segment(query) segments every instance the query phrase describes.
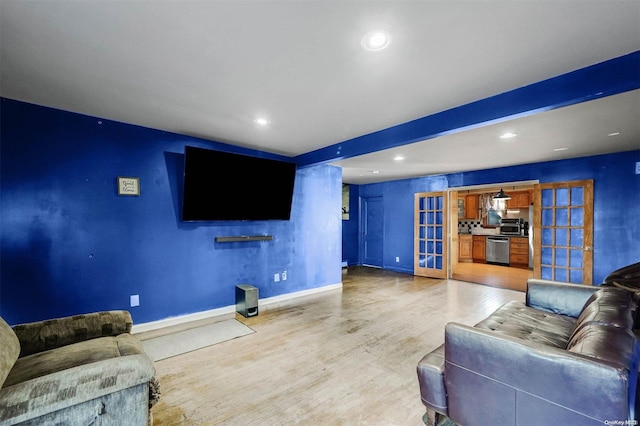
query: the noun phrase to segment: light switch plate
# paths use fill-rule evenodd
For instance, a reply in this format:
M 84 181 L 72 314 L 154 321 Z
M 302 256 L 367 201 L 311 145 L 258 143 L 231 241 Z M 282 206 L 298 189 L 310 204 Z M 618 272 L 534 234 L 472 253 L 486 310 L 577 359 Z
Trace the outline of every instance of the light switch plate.
M 636 162 L 635 165 L 635 174 L 640 174 L 640 162 Z
M 130 306 L 133 307 L 139 306 L 139 295 L 131 295 L 130 298 Z

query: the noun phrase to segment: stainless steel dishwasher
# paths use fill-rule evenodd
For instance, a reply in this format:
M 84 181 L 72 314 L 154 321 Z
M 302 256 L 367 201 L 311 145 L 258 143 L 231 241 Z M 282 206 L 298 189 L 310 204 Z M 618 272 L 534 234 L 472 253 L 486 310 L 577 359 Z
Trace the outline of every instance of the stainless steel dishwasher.
M 496 264 L 509 265 L 509 237 L 501 236 L 488 236 L 486 240 L 486 262 Z

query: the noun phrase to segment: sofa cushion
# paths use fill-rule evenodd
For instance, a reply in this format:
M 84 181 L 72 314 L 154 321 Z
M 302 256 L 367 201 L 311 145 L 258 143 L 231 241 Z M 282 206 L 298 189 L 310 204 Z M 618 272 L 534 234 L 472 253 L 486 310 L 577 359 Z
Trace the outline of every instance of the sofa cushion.
M 634 325 L 628 322 L 627 314 L 631 315 L 633 320 L 636 314 L 636 303 L 631 293 L 625 290 L 614 287 L 602 287 L 592 294 L 586 302 L 580 314 L 577 319 L 578 324 L 590 321 L 606 322 L 615 325 L 624 327 Z M 614 313 L 618 312 L 622 313 L 624 311 L 625 315 L 617 317 Z
M 575 327 L 575 319 L 571 317 L 540 310 L 529 307 L 520 302 L 512 301 L 502 306 L 487 318 L 479 323 L 475 327 L 487 330 L 517 338 L 558 348 L 565 348 Z
M 637 341 L 634 335 L 630 329 L 603 324 L 594 322 L 590 322 L 582 326 L 572 337 L 567 346 L 567 351 L 603 360 L 617 365 L 631 371 L 638 361 L 638 352 Z
M 590 324 L 597 324 L 606 325 L 633 330 L 636 317 L 636 303 L 633 295 L 629 292 L 621 289 L 610 287 L 603 287 L 595 292 L 587 301 L 576 321 L 576 327 L 570 339 L 571 340 L 586 326 Z
M 2 388 L 4 382 L 15 363 L 20 353 L 20 345 L 17 336 L 9 325 L 1 318 L 0 319 L 0 388 Z
M 117 336 L 103 337 L 80 342 L 70 345 L 22 357 L 16 361 L 5 382 L 5 387 L 70 368 L 117 357 L 144 353 L 140 342 L 137 337 L 129 334 L 122 334 Z

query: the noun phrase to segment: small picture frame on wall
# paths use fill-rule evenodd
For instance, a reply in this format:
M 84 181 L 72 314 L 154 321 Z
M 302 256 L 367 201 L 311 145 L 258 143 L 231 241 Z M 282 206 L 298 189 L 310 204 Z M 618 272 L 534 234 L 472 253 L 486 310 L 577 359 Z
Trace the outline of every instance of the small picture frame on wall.
M 140 196 L 140 179 L 137 177 L 117 177 L 118 187 L 118 196 Z
M 350 188 L 348 184 L 343 184 L 342 187 L 342 219 L 345 220 L 349 220 L 350 216 L 349 215 L 350 192 Z

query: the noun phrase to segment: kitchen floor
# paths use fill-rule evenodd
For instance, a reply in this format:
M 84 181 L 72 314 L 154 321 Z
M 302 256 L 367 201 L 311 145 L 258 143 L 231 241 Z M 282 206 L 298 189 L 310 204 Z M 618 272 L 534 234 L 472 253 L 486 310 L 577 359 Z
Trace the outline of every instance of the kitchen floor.
M 526 291 L 526 283 L 528 279 L 533 277 L 533 271 L 524 268 L 478 263 L 462 262 L 452 267 L 452 279 L 483 284 L 496 287 L 521 291 Z

